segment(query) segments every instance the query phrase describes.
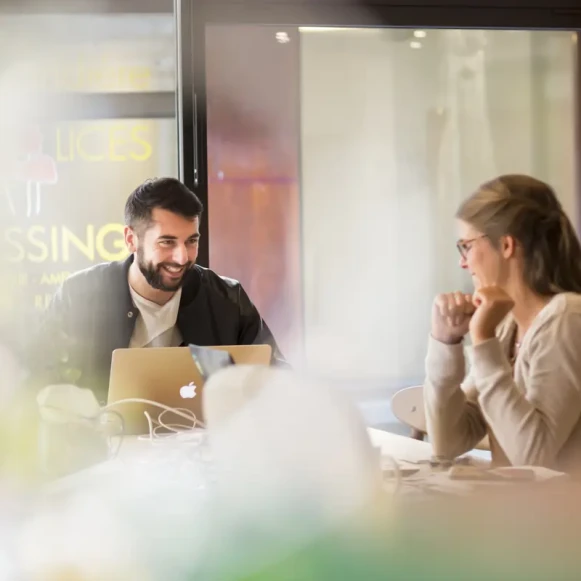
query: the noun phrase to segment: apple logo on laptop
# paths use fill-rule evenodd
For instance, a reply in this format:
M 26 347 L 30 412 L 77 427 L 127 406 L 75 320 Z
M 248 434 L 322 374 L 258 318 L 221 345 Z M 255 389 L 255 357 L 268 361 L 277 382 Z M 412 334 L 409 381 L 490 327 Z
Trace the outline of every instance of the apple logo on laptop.
M 196 391 L 197 387 L 194 382 L 191 382 L 187 385 L 185 385 L 180 388 L 180 395 L 182 399 L 190 399 L 195 398 L 196 394 Z

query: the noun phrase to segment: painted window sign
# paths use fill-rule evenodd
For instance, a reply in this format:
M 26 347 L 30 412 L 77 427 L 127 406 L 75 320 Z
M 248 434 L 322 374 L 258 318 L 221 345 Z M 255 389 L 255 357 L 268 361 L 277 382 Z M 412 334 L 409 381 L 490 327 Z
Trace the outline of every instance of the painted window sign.
M 42 309 L 46 307 L 56 287 L 71 273 L 98 263 L 124 259 L 127 255 L 124 239 L 123 210 L 126 197 L 138 184 L 149 177 L 176 174 L 175 133 L 174 120 L 105 120 L 85 122 L 64 122 L 42 126 L 16 127 L 0 138 L 0 207 L 4 217 L 1 233 L 4 255 L 10 267 L 11 291 L 1 306 L 12 308 L 15 300 L 25 303 L 25 308 Z
M 8 164 L 0 172 L 3 177 L 3 187 L 8 211 L 15 217 L 20 209 L 18 197 L 21 189 L 19 185 L 24 184 L 26 203 L 25 212 L 28 219 L 33 215 L 39 215 L 41 211 L 41 202 L 42 186 L 46 184 L 56 185 L 58 179 L 57 166 L 54 158 L 43 151 L 43 142 L 41 130 L 38 126 L 31 126 L 23 130 L 18 137 L 14 146 L 12 159 L 8 159 Z

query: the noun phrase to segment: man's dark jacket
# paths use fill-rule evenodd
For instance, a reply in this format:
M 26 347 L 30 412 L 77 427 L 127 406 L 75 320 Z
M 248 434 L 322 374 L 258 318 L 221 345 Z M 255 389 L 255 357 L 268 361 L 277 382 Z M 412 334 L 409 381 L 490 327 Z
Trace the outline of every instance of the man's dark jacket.
M 133 303 L 129 290 L 128 271 L 133 259 L 132 255 L 126 261 L 100 264 L 75 274 L 68 278 L 56 293 L 44 319 L 38 340 L 34 342 L 34 353 L 30 353 L 33 381 L 38 387 L 55 382 L 71 382 L 82 387 L 90 387 L 101 400 L 105 400 L 108 388 L 112 353 L 115 349 L 128 347 L 139 311 Z M 177 321 L 184 345 L 193 344 L 204 346 L 221 345 L 270 344 L 273 350 L 273 364 L 285 363 L 272 334 L 239 282 L 219 275 L 208 269 L 196 265 L 185 275 Z

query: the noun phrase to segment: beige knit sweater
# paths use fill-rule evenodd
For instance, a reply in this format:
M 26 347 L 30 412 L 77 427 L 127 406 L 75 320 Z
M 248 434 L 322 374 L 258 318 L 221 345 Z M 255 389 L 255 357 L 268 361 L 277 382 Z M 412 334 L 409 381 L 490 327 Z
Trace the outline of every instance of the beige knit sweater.
M 563 293 L 554 297 L 536 317 L 524 338 L 513 369 L 508 359 L 516 325 L 511 315 L 499 326 L 497 337 L 474 347 L 470 372 L 467 378 L 463 344 L 447 345 L 430 338 L 426 363 L 426 379 L 424 387 L 424 398 L 428 433 L 436 455 L 452 458 L 469 451 L 487 434 L 490 438 L 493 461 L 496 465 L 536 465 L 568 471 L 581 470 L 581 294 Z

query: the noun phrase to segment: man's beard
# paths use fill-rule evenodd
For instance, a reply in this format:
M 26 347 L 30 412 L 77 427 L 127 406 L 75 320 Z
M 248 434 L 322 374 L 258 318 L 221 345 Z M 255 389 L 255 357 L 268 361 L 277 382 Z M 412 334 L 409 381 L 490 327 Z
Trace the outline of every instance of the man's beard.
M 137 264 L 147 283 L 154 289 L 166 292 L 175 292 L 183 285 L 186 275 L 193 265 L 191 261 L 187 262 L 185 266 L 169 262 L 163 262 L 155 265 L 151 262 L 146 262 L 141 248 L 138 248 L 136 254 Z M 170 284 L 164 283 L 162 266 L 184 268 L 181 278 Z

